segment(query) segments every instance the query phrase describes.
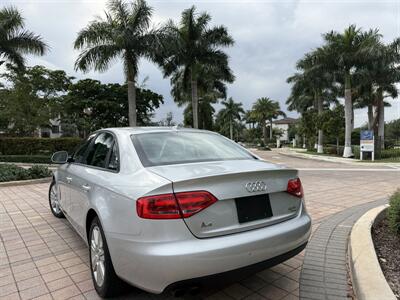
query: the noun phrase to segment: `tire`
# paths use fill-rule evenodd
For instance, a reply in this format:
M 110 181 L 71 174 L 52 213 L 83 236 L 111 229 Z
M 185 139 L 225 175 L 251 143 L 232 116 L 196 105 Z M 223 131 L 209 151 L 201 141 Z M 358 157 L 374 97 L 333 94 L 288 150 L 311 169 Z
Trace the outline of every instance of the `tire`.
M 64 218 L 64 215 L 61 209 L 59 202 L 58 196 L 56 183 L 54 179 L 53 180 L 50 185 L 48 194 L 49 202 L 50 209 L 53 215 L 58 218 Z
M 111 259 L 104 233 L 98 217 L 95 217 L 92 222 L 89 233 L 89 251 L 90 269 L 94 286 L 99 296 L 106 298 L 117 296 L 122 291 L 123 285 L 121 279 L 119 279 L 114 270 Z

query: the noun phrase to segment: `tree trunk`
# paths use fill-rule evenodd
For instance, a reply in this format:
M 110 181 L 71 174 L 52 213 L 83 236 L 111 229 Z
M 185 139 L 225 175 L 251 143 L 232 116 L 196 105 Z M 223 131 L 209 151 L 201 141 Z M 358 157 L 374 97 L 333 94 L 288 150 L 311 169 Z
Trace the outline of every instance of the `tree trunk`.
M 268 143 L 267 140 L 267 131 L 266 122 L 264 119 L 262 122 L 263 129 L 263 133 L 264 145 L 266 147 Z
M 385 119 L 384 112 L 384 102 L 382 94 L 382 91 L 379 91 L 379 96 L 378 94 L 379 100 L 379 110 L 378 129 L 378 146 L 380 149 L 384 149 L 384 123 Z
M 374 105 L 370 104 L 368 106 L 368 130 L 372 130 L 373 124 L 373 106 Z
M 137 122 L 136 101 L 136 91 L 135 80 L 135 76 L 133 68 L 132 63 L 128 61 L 126 65 L 127 65 L 127 74 L 128 96 L 128 111 L 129 127 L 133 127 L 137 126 Z
M 317 154 L 318 153 L 323 153 L 323 131 L 320 127 L 318 130 Z M 322 99 L 321 99 L 319 94 L 317 94 L 318 111 L 318 115 L 320 118 L 323 112 L 323 106 Z
M 192 106 L 193 124 L 193 128 L 198 129 L 198 92 L 197 81 L 194 77 L 193 75 L 193 71 L 191 71 L 191 88 Z
M 270 120 L 270 141 L 272 141 L 273 137 L 273 131 L 272 122 L 273 122 L 271 118 Z
M 232 121 L 231 119 L 229 124 L 230 128 L 230 139 L 233 140 L 233 130 Z
M 350 74 L 346 74 L 345 77 L 345 145 L 343 155 L 346 158 L 352 157 L 355 155 L 352 153 L 351 142 L 351 136 L 353 125 L 353 115 L 352 102 L 351 87 Z

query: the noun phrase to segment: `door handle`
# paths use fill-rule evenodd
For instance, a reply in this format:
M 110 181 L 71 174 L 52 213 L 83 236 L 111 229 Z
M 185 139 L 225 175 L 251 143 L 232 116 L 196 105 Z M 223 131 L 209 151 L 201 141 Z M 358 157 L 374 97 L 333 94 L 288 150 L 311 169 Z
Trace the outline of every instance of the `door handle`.
M 83 185 L 82 184 L 82 188 L 86 191 L 88 191 L 92 188 L 87 184 Z
M 66 177 L 66 179 L 67 183 L 71 183 L 72 182 L 72 178 L 70 177 Z

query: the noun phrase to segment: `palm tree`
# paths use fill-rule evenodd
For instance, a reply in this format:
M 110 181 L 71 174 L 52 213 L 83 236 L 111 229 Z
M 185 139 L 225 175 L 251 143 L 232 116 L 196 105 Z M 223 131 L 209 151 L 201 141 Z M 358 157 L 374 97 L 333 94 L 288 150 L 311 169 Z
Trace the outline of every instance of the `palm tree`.
M 75 68 L 86 72 L 92 68 L 97 71 L 101 72 L 107 70 L 112 62 L 119 57 L 123 60 L 124 70 L 128 86 L 129 120 L 129 126 L 137 126 L 136 97 L 136 81 L 138 73 L 138 67 L 139 59 L 143 57 L 154 60 L 156 56 L 155 51 L 158 45 L 159 35 L 159 31 L 154 29 L 150 29 L 150 24 L 152 13 L 152 8 L 148 6 L 144 0 L 137 0 L 129 4 L 121 0 L 110 0 L 107 5 L 108 10 L 105 14 L 105 18 L 97 18 L 79 32 L 74 44 L 75 49 L 82 50 L 75 64 Z
M 233 82 L 234 77 L 229 70 L 222 70 L 213 66 L 206 65 L 202 65 L 199 69 L 198 73 L 199 77 L 197 85 L 198 87 L 198 128 L 207 129 L 212 129 L 213 115 L 215 111 L 212 105 L 218 102 L 218 99 L 226 99 L 226 82 Z M 190 82 L 185 81 L 184 70 L 182 69 L 174 73 L 171 79 L 171 83 L 172 87 L 171 92 L 175 102 L 180 106 L 187 105 L 184 112 L 184 121 L 185 125 L 193 125 L 193 108 L 190 99 Z
M 378 46 L 378 50 L 373 53 L 373 56 L 370 61 L 366 64 L 365 68 L 367 72 L 367 82 L 370 82 L 373 89 L 372 95 L 375 100 L 376 109 L 372 124 L 372 128 L 374 129 L 377 143 L 377 151 L 384 148 L 384 106 L 389 106 L 391 105 L 383 100 L 387 97 L 397 98 L 398 92 L 396 85 L 400 77 L 400 69 L 399 65 L 400 61 L 400 37 L 392 43 L 388 45 L 381 43 Z
M 5 7 L 0 10 L 0 65 L 6 61 L 17 66 L 19 68 L 24 68 L 25 63 L 24 54 L 44 55 L 48 48 L 39 35 L 35 35 L 34 33 L 24 29 L 25 25 L 23 18 L 16 8 L 12 7 Z
M 229 126 L 230 139 L 233 140 L 233 135 L 234 123 L 241 120 L 241 115 L 245 113 L 245 112 L 242 106 L 242 103 L 238 103 L 233 100 L 231 96 L 227 101 L 222 101 L 221 103 L 224 107 L 225 108 L 221 109 L 220 114 L 221 118 L 227 122 L 228 122 Z
M 296 67 L 300 72 L 286 79 L 288 83 L 293 83 L 292 93 L 286 103 L 289 104 L 289 110 L 296 108 L 299 112 L 303 112 L 310 107 L 312 107 L 317 111 L 319 120 L 321 118 L 325 107 L 329 107 L 329 103 L 337 101 L 334 93 L 337 91 L 333 85 L 333 77 L 318 61 L 321 54 L 321 49 L 316 50 L 306 54 L 302 59 L 297 62 Z M 323 153 L 323 135 L 322 124 L 318 123 L 317 153 Z
M 246 124 L 250 124 L 250 128 L 254 128 L 255 123 L 257 123 L 257 120 L 255 119 L 251 110 L 247 110 L 244 115 L 243 118 Z
M 269 121 L 270 123 L 270 135 L 269 139 L 272 140 L 273 134 L 272 124 L 273 120 L 281 116 L 287 116 L 284 112 L 280 110 L 279 102 L 272 100 L 267 97 L 263 97 L 258 99 L 252 108 L 252 114 L 254 118 L 258 120 L 259 124 L 263 127 L 263 132 L 264 144 L 267 145 L 268 139 L 267 140 L 266 122 Z
M 163 40 L 163 46 L 159 55 L 160 61 L 163 67 L 165 77 L 178 73 L 183 77 L 183 83 L 186 84 L 190 82 L 190 87 L 193 116 L 193 127 L 198 129 L 198 105 L 199 101 L 198 86 L 200 75 L 205 66 L 211 66 L 220 70 L 221 73 L 227 73 L 231 74 L 228 64 L 228 56 L 218 48 L 233 45 L 234 42 L 224 26 L 218 26 L 209 28 L 209 23 L 211 19 L 210 15 L 206 13 L 196 14 L 194 5 L 192 7 L 183 11 L 179 25 L 174 24 L 172 20 L 168 21 L 164 27 L 166 34 Z
M 319 61 L 338 76 L 342 78 L 344 82 L 345 110 L 345 145 L 343 157 L 353 157 L 351 146 L 351 134 L 354 125 L 353 114 L 352 89 L 352 82 L 354 71 L 364 62 L 369 58 L 376 48 L 377 42 L 380 36 L 377 30 L 372 30 L 363 33 L 359 27 L 358 29 L 355 25 L 351 25 L 342 33 L 332 31 L 323 35 L 326 44 L 321 48 Z

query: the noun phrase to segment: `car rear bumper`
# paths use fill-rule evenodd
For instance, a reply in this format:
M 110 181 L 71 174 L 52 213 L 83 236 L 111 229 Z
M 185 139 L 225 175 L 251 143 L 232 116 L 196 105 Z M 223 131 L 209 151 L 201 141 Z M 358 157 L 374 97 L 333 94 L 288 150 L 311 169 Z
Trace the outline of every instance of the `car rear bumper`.
M 266 260 L 261 262 L 237 269 L 216 274 L 209 275 L 201 277 L 184 280 L 177 282 L 173 283 L 166 288 L 166 290 L 174 291 L 178 291 L 182 289 L 190 288 L 215 287 L 221 284 L 224 284 L 232 282 L 236 282 L 242 279 L 244 279 L 253 274 L 261 271 L 267 268 L 270 268 L 287 260 L 295 256 L 305 249 L 307 242 L 302 245 L 290 251 L 272 258 Z
M 160 293 L 168 288 L 184 284 L 189 280 L 193 280 L 212 275 L 244 268 L 249 270 L 253 265 L 256 269 L 262 266 L 267 267 L 281 262 L 297 254 L 307 242 L 311 232 L 311 219 L 303 208 L 300 214 L 294 218 L 284 222 L 263 228 L 220 237 L 201 239 L 192 237 L 186 240 L 160 243 L 154 242 L 133 241 L 111 233 L 107 234 L 107 238 L 111 253 L 113 264 L 117 274 L 123 279 L 131 284 L 149 292 Z

